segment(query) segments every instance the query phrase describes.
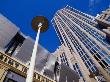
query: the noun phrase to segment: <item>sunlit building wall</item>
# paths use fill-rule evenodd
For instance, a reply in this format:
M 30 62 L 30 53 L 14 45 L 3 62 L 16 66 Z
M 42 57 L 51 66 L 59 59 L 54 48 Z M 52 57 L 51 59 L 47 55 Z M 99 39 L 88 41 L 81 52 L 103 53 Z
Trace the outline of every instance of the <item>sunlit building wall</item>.
M 74 51 L 72 54 L 69 50 L 67 46 L 66 48 L 63 43 L 60 47 L 59 45 L 59 48 L 53 53 L 56 57 L 58 62 L 59 61 L 61 64 L 65 64 L 66 65 L 76 72 L 79 76 L 80 77 L 79 82 L 84 82 L 85 81 L 82 75 L 81 70 L 79 67 L 78 63 L 74 55 L 75 55 Z
M 94 78 L 98 81 L 104 81 L 106 80 L 108 82 L 110 81 L 110 72 L 109 68 L 110 62 L 110 42 L 107 40 L 106 33 L 98 29 L 97 28 L 98 23 L 96 19 L 92 16 L 84 13 L 80 11 L 69 6 L 66 6 L 66 7 L 62 9 L 57 11 L 52 20 L 52 22 L 55 28 L 55 30 L 60 40 L 61 44 L 63 44 L 67 47 L 68 47 L 71 53 L 74 52 L 78 59 L 79 59 L 79 68 L 83 68 L 82 69 L 81 71 L 83 75 L 85 80 L 88 82 L 89 82 L 88 76 Z M 85 71 L 85 69 L 89 69 Z M 83 61 L 83 63 L 81 62 L 82 61 Z M 87 76 L 85 75 L 89 75 Z M 80 60 L 81 59 L 81 61 Z

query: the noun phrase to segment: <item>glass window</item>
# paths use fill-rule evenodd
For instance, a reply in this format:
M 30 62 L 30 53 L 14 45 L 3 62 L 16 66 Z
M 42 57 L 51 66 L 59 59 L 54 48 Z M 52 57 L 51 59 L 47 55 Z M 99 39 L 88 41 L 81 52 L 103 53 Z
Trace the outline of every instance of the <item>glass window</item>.
M 99 62 L 100 65 L 104 68 L 105 68 L 105 65 L 101 62 Z
M 94 64 L 92 60 L 90 58 L 89 60 L 93 66 L 93 64 Z
M 8 78 L 3 82 L 18 82 L 12 79 Z
M 96 49 L 95 50 L 95 51 L 99 51 L 100 47 L 96 46 L 92 48 Z
M 105 66 L 108 66 L 108 64 L 103 60 L 101 60 Z
M 103 58 L 106 54 L 107 55 L 105 51 L 104 50 L 100 50 L 102 51 L 98 52 L 100 56 L 101 55 Z
M 79 68 L 77 63 L 75 63 L 76 67 Z
M 93 67 L 90 69 L 94 72 L 96 72 L 95 68 Z
M 106 20 L 106 21 L 110 22 L 110 15 Z
M 104 58 L 105 61 L 109 64 L 110 64 L 110 59 L 106 58 Z
M 13 54 L 18 52 L 20 48 L 23 43 L 23 42 L 25 39 L 23 36 L 18 33 L 17 33 L 13 39 L 11 40 L 9 44 L 5 46 L 5 51 L 8 55 L 12 56 L 10 55 L 14 55 L 16 54 Z
M 88 69 L 89 67 L 89 66 L 86 61 L 85 64 L 87 67 Z
M 91 49 L 90 52 L 93 56 L 94 52 L 95 54 L 94 50 Z
M 95 52 L 99 50 L 95 47 L 94 46 L 91 50 L 95 53 L 96 53 L 98 52 Z
M 75 65 L 74 64 L 73 67 L 75 71 L 76 69 Z
M 96 56 L 96 57 L 100 59 L 101 59 L 101 55 L 98 53 L 94 55 Z
M 94 46 L 92 42 L 91 43 L 90 41 L 89 46 L 93 47 Z
M 82 77 L 82 74 L 80 70 L 78 70 L 80 76 Z
M 83 56 L 85 60 L 87 60 L 86 55 Z
M 85 60 L 83 56 L 82 55 L 81 59 L 82 57 L 83 63 Z
M 90 67 L 91 65 L 91 64 L 88 60 L 87 63 Z

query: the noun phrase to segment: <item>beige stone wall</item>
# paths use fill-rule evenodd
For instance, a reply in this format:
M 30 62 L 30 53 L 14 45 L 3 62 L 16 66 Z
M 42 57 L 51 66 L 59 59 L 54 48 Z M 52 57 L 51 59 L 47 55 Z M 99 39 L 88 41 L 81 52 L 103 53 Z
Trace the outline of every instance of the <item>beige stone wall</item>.
M 4 66 L 6 65 L 0 64 L 0 82 L 4 82 L 3 81 L 6 75 L 8 68 L 9 67 Z
M 108 8 L 108 9 L 102 12 L 98 17 L 98 18 L 102 20 L 106 20 L 110 15 L 110 8 Z

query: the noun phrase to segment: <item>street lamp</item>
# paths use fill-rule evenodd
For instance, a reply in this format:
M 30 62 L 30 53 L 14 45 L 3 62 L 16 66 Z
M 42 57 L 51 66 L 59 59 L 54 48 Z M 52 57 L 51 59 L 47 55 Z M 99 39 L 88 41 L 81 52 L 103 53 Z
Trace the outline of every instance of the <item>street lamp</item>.
M 32 27 L 37 33 L 37 34 L 34 46 L 32 54 L 30 63 L 29 68 L 27 72 L 27 75 L 26 82 L 33 82 L 33 78 L 35 63 L 36 57 L 38 44 L 40 32 L 44 32 L 47 31 L 49 23 L 48 22 L 47 18 L 43 16 L 37 16 L 33 18 L 32 23 Z

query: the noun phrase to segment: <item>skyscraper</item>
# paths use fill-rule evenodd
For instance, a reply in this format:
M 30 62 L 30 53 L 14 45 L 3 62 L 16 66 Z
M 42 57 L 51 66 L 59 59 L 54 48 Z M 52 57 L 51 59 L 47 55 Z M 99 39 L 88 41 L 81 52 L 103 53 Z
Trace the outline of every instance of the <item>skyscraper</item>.
M 94 79 L 100 82 L 105 81 L 110 82 L 110 67 L 109 69 L 110 61 L 110 42 L 107 40 L 106 33 L 105 33 L 101 30 L 97 28 L 103 25 L 99 25 L 99 21 L 98 23 L 94 16 L 92 16 L 84 13 L 78 10 L 68 6 L 66 6 L 66 7 L 62 9 L 57 11 L 57 12 L 52 20 L 52 22 L 55 28 L 57 34 L 60 40 L 61 44 L 64 44 L 64 46 L 68 47 L 71 53 L 73 52 L 76 54 L 72 54 L 76 56 L 76 59 L 78 63 L 79 68 L 80 68 L 84 78 L 86 82 L 93 82 L 87 77 L 96 78 Z

